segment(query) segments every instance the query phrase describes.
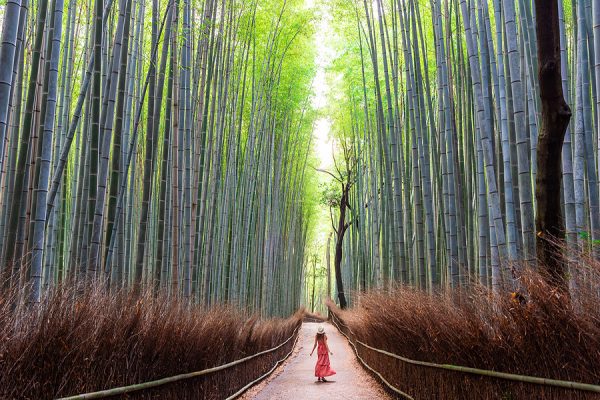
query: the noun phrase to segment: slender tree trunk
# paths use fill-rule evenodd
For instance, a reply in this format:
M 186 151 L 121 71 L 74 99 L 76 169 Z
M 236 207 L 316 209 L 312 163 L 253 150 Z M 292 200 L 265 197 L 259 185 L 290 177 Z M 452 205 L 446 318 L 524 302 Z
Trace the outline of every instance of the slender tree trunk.
M 331 251 L 330 253 L 331 245 L 331 239 L 332 233 L 330 232 L 327 239 L 326 252 L 326 257 L 327 279 L 327 293 L 326 298 L 330 298 L 331 294 Z
M 25 13 L 21 6 L 21 0 L 10 0 L 6 2 L 4 10 L 4 20 L 1 40 L 0 55 L 0 174 L 4 169 L 4 154 L 5 142 L 8 120 L 9 106 L 11 102 L 10 96 L 13 92 L 13 69 L 17 46 L 17 37 L 21 12 Z
M 51 45 L 50 70 L 48 84 L 48 93 L 44 119 L 44 126 L 41 141 L 40 163 L 38 180 L 35 185 L 36 204 L 33 234 L 33 250 L 31 272 L 32 285 L 30 301 L 37 304 L 41 299 L 42 270 L 46 235 L 47 207 L 46 199 L 50 174 L 50 165 L 52 157 L 52 145 L 54 130 L 54 122 L 56 109 L 59 61 L 61 49 L 63 5 L 63 0 L 56 0 L 54 7 L 54 13 L 53 17 L 54 23 Z
M 19 151 L 17 163 L 15 183 L 11 208 L 7 239 L 9 244 L 6 250 L 6 262 L 14 267 L 20 262 L 21 244 L 18 236 L 20 231 L 24 231 L 25 227 L 21 222 L 24 220 L 20 217 L 27 207 L 23 207 L 27 202 L 27 193 L 29 178 L 29 170 L 28 161 L 30 158 L 33 147 L 30 140 L 34 121 L 34 105 L 36 98 L 36 94 L 41 95 L 38 91 L 38 79 L 40 66 L 40 62 L 48 4 L 47 0 L 41 0 L 38 6 L 37 31 L 33 49 L 30 75 L 25 106 L 25 113 L 21 130 Z

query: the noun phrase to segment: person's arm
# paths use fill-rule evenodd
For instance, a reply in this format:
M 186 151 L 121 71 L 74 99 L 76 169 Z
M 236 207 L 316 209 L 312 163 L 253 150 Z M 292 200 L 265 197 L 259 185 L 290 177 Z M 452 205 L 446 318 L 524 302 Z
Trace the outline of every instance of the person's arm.
M 330 355 L 333 355 L 333 352 L 331 352 L 328 346 L 328 340 L 326 334 L 325 336 L 325 344 L 326 348 Z
M 311 357 L 317 345 L 317 339 L 315 335 L 315 339 L 313 348 L 310 354 Z

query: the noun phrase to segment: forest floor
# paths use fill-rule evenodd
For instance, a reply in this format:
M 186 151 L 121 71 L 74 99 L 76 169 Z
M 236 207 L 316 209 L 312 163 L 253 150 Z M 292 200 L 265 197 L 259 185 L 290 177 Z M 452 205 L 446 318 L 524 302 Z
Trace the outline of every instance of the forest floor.
M 318 382 L 314 374 L 314 369 L 317 358 L 316 350 L 312 357 L 308 356 L 314 343 L 314 336 L 320 323 L 304 323 L 299 333 L 299 338 L 293 353 L 287 361 L 281 366 L 266 380 L 251 389 L 243 396 L 242 400 L 298 399 L 327 400 L 350 399 L 354 400 L 369 399 L 390 399 L 376 380 L 365 371 L 359 363 L 347 341 L 337 330 L 334 326 L 328 323 L 323 323 L 328 337 L 328 344 L 333 354 L 330 358 L 332 368 L 338 373 L 328 378 L 329 382 Z

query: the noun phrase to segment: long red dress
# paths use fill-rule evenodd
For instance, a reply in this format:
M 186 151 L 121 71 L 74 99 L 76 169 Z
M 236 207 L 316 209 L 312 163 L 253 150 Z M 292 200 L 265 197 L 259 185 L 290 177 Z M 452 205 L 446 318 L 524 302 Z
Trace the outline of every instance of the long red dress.
M 321 378 L 333 375 L 337 373 L 330 367 L 330 363 L 329 356 L 325 343 L 325 339 L 317 339 L 318 345 L 317 351 L 318 359 L 315 368 L 315 377 Z

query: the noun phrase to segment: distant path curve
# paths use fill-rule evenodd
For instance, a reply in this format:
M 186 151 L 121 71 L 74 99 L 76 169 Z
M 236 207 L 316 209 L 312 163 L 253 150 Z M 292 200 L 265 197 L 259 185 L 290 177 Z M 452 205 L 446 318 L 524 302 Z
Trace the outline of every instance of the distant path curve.
M 300 331 L 297 344 L 293 354 L 274 374 L 265 381 L 250 390 L 241 399 L 246 400 L 267 400 L 288 399 L 327 400 L 350 399 L 354 400 L 391 399 L 383 390 L 379 384 L 362 368 L 346 340 L 333 325 L 326 323 L 321 324 L 304 322 Z M 319 325 L 324 325 L 327 335 L 330 349 L 334 354 L 330 358 L 332 368 L 338 373 L 329 378 L 330 382 L 320 383 L 314 376 L 314 367 L 317 359 L 316 350 L 313 356 L 309 357 L 314 341 L 314 336 Z

